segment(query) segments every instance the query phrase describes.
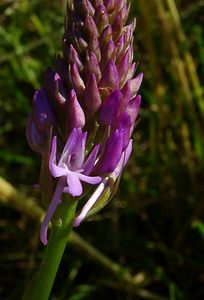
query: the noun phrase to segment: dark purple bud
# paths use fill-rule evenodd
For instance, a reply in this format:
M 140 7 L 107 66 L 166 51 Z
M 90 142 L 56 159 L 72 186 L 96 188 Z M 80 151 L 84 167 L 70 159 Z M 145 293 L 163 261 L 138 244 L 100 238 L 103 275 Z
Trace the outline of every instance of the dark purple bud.
M 106 9 L 104 5 L 100 5 L 97 9 L 95 13 L 94 18 L 95 21 L 99 32 L 101 33 L 108 24 L 109 22 L 108 13 L 107 15 Z
M 82 7 L 83 15 L 85 16 L 89 15 L 93 17 L 93 16 L 95 12 L 94 8 L 89 0 L 82 0 Z
M 138 115 L 141 102 L 141 96 L 139 95 L 137 96 L 130 101 L 127 107 L 126 111 L 129 116 L 130 116 L 131 124 L 132 125 L 134 124 L 136 119 Z
M 111 60 L 106 67 L 104 71 L 101 79 L 99 83 L 99 87 L 108 88 L 113 89 L 118 88 L 119 84 L 119 80 L 118 73 L 115 63 Z
M 84 82 L 81 77 L 79 73 L 78 68 L 76 64 L 72 64 L 74 65 L 71 65 L 71 78 L 74 88 L 74 89 L 76 92 L 78 97 L 81 98 L 83 97 L 84 90 L 85 88 Z
M 57 102 L 55 103 L 61 105 L 59 106 L 64 106 L 65 103 L 67 98 L 67 92 L 58 73 L 53 72 L 51 68 L 48 68 L 46 74 L 46 86 L 49 96 Z
M 89 38 L 89 42 L 92 42 L 92 39 L 97 37 L 97 39 L 99 35 L 98 30 L 96 24 L 91 16 L 88 15 L 85 20 L 85 21 L 84 25 L 88 34 Z
M 125 45 L 125 33 L 123 32 L 118 40 L 116 44 L 116 52 L 117 60 L 119 59 L 124 52 L 125 48 L 126 50 Z
M 126 113 L 124 112 L 121 116 L 119 120 L 117 128 L 119 129 L 119 131 L 123 133 L 123 150 L 125 150 L 129 143 L 130 139 L 130 133 L 131 123 L 130 116 Z
M 77 40 L 78 46 L 80 50 L 79 51 L 79 52 L 83 52 L 88 46 L 88 43 L 81 37 L 80 36 Z
M 114 40 L 116 40 L 117 41 L 121 34 L 121 33 L 123 26 L 123 21 L 121 15 L 117 15 L 112 25 L 113 35 Z
M 109 41 L 112 40 L 112 29 L 110 25 L 107 25 L 100 36 L 99 40 L 100 46 L 102 50 L 103 52 L 105 48 L 106 48 Z
M 127 7 L 126 2 L 125 4 L 123 0 L 118 1 L 120 2 L 118 6 L 116 7 L 120 8 L 118 10 L 119 14 L 121 17 L 123 21 L 123 25 L 124 24 L 128 15 L 127 14 Z
M 84 53 L 84 50 L 85 52 L 88 46 L 88 43 L 80 36 L 81 37 L 77 36 L 77 34 L 75 33 L 70 33 L 70 34 L 72 37 L 72 42 L 77 52 L 80 54 Z
M 103 4 L 103 0 L 93 0 L 93 5 L 95 8 L 96 9 L 101 5 Z
M 79 127 L 83 128 L 85 124 L 85 116 L 82 108 L 77 98 L 76 94 L 74 90 L 71 90 L 70 97 L 67 108 L 68 118 L 67 127 L 68 132 L 69 132 L 74 128 L 79 128 Z
M 131 99 L 133 96 L 134 98 L 137 93 L 141 85 L 143 78 L 143 73 L 140 73 L 139 75 L 130 81 Z
M 117 66 L 119 77 L 121 80 L 125 77 L 126 77 L 128 71 L 131 63 L 132 59 L 131 47 L 129 47 L 124 54 L 121 59 Z
M 77 52 L 73 46 L 74 45 L 70 45 L 69 54 L 69 60 L 71 64 L 74 64 L 75 63 L 80 71 L 83 70 L 83 65 L 81 61 L 80 60 L 79 56 Z
M 94 52 L 99 62 L 101 59 L 101 54 L 99 42 L 97 37 L 93 37 L 92 40 L 92 41 L 89 45 L 89 51 Z
M 127 106 L 129 101 L 130 101 L 131 97 L 131 90 L 130 85 L 130 81 L 129 79 L 121 90 L 121 92 L 123 95 L 123 101 L 122 99 L 123 109 L 122 108 L 123 112 L 125 110 Z
M 36 126 L 34 122 L 32 114 L 29 114 L 28 122 L 26 130 L 26 137 L 29 145 L 32 150 L 42 155 L 43 155 L 44 149 L 45 140 L 46 136 L 44 133 L 39 131 Z
M 136 64 L 134 63 L 131 65 L 130 66 L 127 73 L 125 78 L 123 79 L 122 84 L 128 80 L 132 79 L 134 75 L 136 66 Z
M 99 122 L 104 125 L 114 125 L 114 124 L 118 117 L 121 99 L 122 97 L 122 95 L 120 91 L 116 89 L 105 99 L 102 105 L 101 110 L 99 116 Z
M 86 57 L 85 72 L 86 78 L 90 73 L 94 73 L 96 77 L 97 83 L 101 78 L 101 72 L 97 57 L 96 56 L 94 52 L 90 52 L 90 54 L 87 50 Z
M 122 154 L 123 144 L 123 135 L 118 129 L 114 131 L 114 132 L 110 137 L 107 142 L 105 146 L 105 150 L 102 156 L 99 160 L 99 162 L 98 166 L 96 166 L 97 171 L 101 173 L 98 174 L 108 173 L 113 171 L 117 165 L 120 159 Z
M 71 82 L 69 80 L 69 76 L 67 66 L 63 58 L 59 55 L 58 55 L 56 59 L 56 66 L 57 72 L 62 80 L 62 82 L 66 85 L 70 85 Z
M 127 47 L 131 42 L 133 38 L 133 33 L 135 29 L 136 25 L 136 19 L 134 19 L 134 21 L 130 24 L 124 27 L 123 30 L 125 38 L 125 47 Z
M 52 125 L 56 124 L 56 119 L 52 108 L 46 91 L 43 87 L 42 89 L 36 91 L 35 93 L 32 101 L 34 109 L 33 112 L 34 121 L 37 127 L 40 131 L 42 131 L 46 130 L 47 123 L 51 124 Z
M 126 2 L 121 10 L 121 13 L 123 21 L 123 23 L 127 23 L 125 22 L 127 21 L 130 9 L 130 5 L 131 7 L 130 2 L 128 6 L 127 6 Z
M 115 4 L 114 2 L 115 6 L 116 9 L 114 9 L 118 12 L 120 12 L 122 9 L 124 5 L 126 9 L 126 4 L 124 0 L 115 0 Z
M 113 60 L 114 62 L 115 56 L 115 45 L 113 41 L 114 40 L 110 40 L 106 48 L 106 50 L 105 48 L 102 55 L 101 64 L 101 68 L 104 69 L 104 68 L 110 60 Z
M 100 107 L 101 103 L 101 99 L 99 91 L 96 80 L 95 74 L 91 73 L 89 77 L 86 85 L 84 98 L 85 104 L 86 109 L 89 117 L 93 116 L 93 115 Z
M 108 12 L 112 12 L 115 7 L 115 1 L 113 0 L 105 0 L 104 3 L 106 7 Z

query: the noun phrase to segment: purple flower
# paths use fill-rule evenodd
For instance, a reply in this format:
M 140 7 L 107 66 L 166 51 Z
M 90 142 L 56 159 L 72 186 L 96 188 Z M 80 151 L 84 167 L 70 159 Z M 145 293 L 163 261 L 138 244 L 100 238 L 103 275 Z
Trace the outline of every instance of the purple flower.
M 135 75 L 136 65 L 133 61 L 133 34 L 135 27 L 135 19 L 131 24 L 126 24 L 130 7 L 125 0 L 112 0 L 98 1 L 90 0 L 78 1 L 74 0 L 68 10 L 68 16 L 65 23 L 65 32 L 63 38 L 63 56 L 56 56 L 56 71 L 48 68 L 46 74 L 46 83 L 44 87 L 35 93 L 32 103 L 32 112 L 29 117 L 27 129 L 27 139 L 31 148 L 42 155 L 42 162 L 40 186 L 43 198 L 48 208 L 46 215 L 41 227 L 41 239 L 43 243 L 47 244 L 47 231 L 48 225 L 58 205 L 63 201 L 62 196 L 65 192 L 80 202 L 80 196 L 86 195 L 87 201 L 74 223 L 74 227 L 79 225 L 89 212 L 96 207 L 102 199 L 105 204 L 118 185 L 121 173 L 129 158 L 132 148 L 132 136 L 139 110 L 141 99 L 138 93 L 143 77 L 142 73 Z M 98 185 L 92 195 L 83 193 L 83 189 L 89 190 L 87 185 Z M 111 193 L 106 193 L 107 189 Z
M 30 113 L 28 123 L 26 134 L 28 142 L 32 150 L 37 152 L 41 154 L 43 154 L 45 144 L 49 134 L 49 127 L 52 125 L 56 125 L 56 120 L 54 112 L 50 102 L 50 100 L 46 91 L 44 88 L 41 89 L 35 92 L 32 102 L 34 108 L 32 113 Z
M 116 129 L 113 133 L 107 140 L 106 144 L 104 146 L 104 150 L 101 156 L 98 161 L 97 165 L 96 166 L 96 171 L 97 173 L 102 174 L 111 173 L 116 167 L 119 161 L 122 154 L 123 140 L 123 133 L 117 129 Z
M 94 166 L 96 158 L 100 145 L 96 145 L 91 152 L 89 156 L 85 162 L 85 150 L 87 135 L 87 133 L 82 133 L 81 128 L 74 128 L 71 133 L 69 137 L 58 162 L 57 161 L 57 138 L 55 135 L 53 138 L 49 164 L 49 168 L 51 173 L 54 178 L 59 178 L 56 187 L 53 197 L 49 206 L 45 217 L 42 223 L 40 236 L 43 243 L 45 246 L 47 243 L 47 234 L 48 224 L 61 200 L 62 193 L 68 193 L 74 197 L 82 195 L 83 190 L 81 181 L 94 185 L 99 183 L 101 181 L 101 177 L 97 176 L 89 176 Z

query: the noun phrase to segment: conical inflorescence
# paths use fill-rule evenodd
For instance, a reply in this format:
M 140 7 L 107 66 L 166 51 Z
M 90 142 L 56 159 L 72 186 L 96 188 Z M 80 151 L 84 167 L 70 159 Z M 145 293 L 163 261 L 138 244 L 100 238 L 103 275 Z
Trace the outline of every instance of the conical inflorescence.
M 35 92 L 32 102 L 32 110 L 30 114 L 27 129 L 27 139 L 31 148 L 42 155 L 42 163 L 40 184 L 43 196 L 49 203 L 47 213 L 41 227 L 41 240 L 45 245 L 47 241 L 47 231 L 48 225 L 58 205 L 63 201 L 62 195 L 67 193 L 74 197 L 81 197 L 85 190 L 89 189 L 92 185 L 96 185 L 81 211 L 75 220 L 74 225 L 78 226 L 94 206 L 97 212 L 97 202 L 99 208 L 107 202 L 115 188 L 116 184 L 124 166 L 127 162 L 132 150 L 132 141 L 131 137 L 139 110 L 141 97 L 137 95 L 144 74 L 135 75 L 136 65 L 133 61 L 133 34 L 135 27 L 135 19 L 131 24 L 126 24 L 130 7 L 125 0 L 73 0 L 72 4 L 68 7 L 65 25 L 65 31 L 62 42 L 63 50 L 63 56 L 57 56 L 55 71 L 50 68 L 47 69 L 45 86 L 39 90 Z

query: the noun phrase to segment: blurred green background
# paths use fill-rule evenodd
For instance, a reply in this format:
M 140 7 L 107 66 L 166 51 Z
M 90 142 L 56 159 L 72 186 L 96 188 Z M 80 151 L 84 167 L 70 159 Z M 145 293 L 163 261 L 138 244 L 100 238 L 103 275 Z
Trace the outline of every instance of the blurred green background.
M 202 82 L 204 78 L 204 1 L 172 0 L 132 0 L 131 17 L 137 16 L 137 26 L 135 34 L 135 60 L 139 61 L 138 72 L 144 72 L 144 80 L 141 90 L 143 100 L 137 127 L 134 134 L 134 150 L 129 163 L 124 172 L 118 192 L 111 203 L 97 215 L 77 229 L 79 236 L 75 237 L 66 251 L 50 299 L 54 300 L 109 299 L 123 300 L 141 299 L 200 300 L 204 299 L 204 106 Z M 39 264 L 43 249 L 38 240 L 39 223 L 30 217 L 34 211 L 25 209 L 27 197 L 32 197 L 37 205 L 41 205 L 40 195 L 35 186 L 38 182 L 40 166 L 40 158 L 29 149 L 25 137 L 25 130 L 28 113 L 30 109 L 29 103 L 35 90 L 44 84 L 44 72 L 47 66 L 54 66 L 54 56 L 60 53 L 66 3 L 59 0 L 0 0 L 0 7 L 0 199 L 0 299 L 20 299 L 22 291 Z M 125 278 L 128 272 L 130 279 Z

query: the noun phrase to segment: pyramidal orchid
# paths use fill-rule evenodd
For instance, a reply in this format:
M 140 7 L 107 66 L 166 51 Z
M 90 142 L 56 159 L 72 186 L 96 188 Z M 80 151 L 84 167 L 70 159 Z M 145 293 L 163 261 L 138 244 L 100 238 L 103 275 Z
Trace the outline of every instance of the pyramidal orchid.
M 78 212 L 73 224 L 77 227 L 90 212 L 106 204 L 117 185 L 122 171 L 130 156 L 132 149 L 132 134 L 138 114 L 141 101 L 141 97 L 137 95 L 144 74 L 135 75 L 136 65 L 133 61 L 133 34 L 135 27 L 135 20 L 131 23 L 126 24 L 130 7 L 125 0 L 74 0 L 67 9 L 67 16 L 65 24 L 65 31 L 62 42 L 63 50 L 63 55 L 56 58 L 55 69 L 47 68 L 45 86 L 39 90 L 35 92 L 32 102 L 32 110 L 30 114 L 27 129 L 27 139 L 31 149 L 39 153 L 42 157 L 42 163 L 40 185 L 43 197 L 48 207 L 47 212 L 41 226 L 40 238 L 43 244 L 47 245 L 47 235 L 48 225 L 58 207 L 66 201 L 80 201 L 82 195 L 86 197 L 84 207 Z M 105 200 L 103 195 L 107 188 L 110 192 Z M 71 197 L 68 199 L 63 196 L 67 194 Z
M 135 75 L 136 65 L 133 61 L 133 34 L 136 22 L 127 23 L 130 6 L 125 0 L 73 0 L 68 6 L 64 35 L 62 41 L 62 56 L 56 56 L 54 71 L 49 67 L 46 72 L 44 86 L 35 93 L 32 100 L 32 110 L 29 116 L 26 134 L 28 142 L 32 150 L 40 154 L 42 159 L 40 178 L 40 187 L 46 212 L 40 231 L 40 238 L 43 244 L 47 245 L 39 271 L 33 279 L 25 293 L 23 299 L 36 300 L 48 300 L 61 258 L 68 242 L 70 233 L 73 226 L 78 226 L 81 222 L 101 209 L 113 196 L 118 186 L 121 174 L 131 154 L 133 141 L 132 136 L 141 103 L 141 97 L 138 93 L 143 77 L 142 73 Z M 50 220 L 52 225 L 49 241 L 47 235 Z M 76 213 L 77 206 L 81 206 Z

